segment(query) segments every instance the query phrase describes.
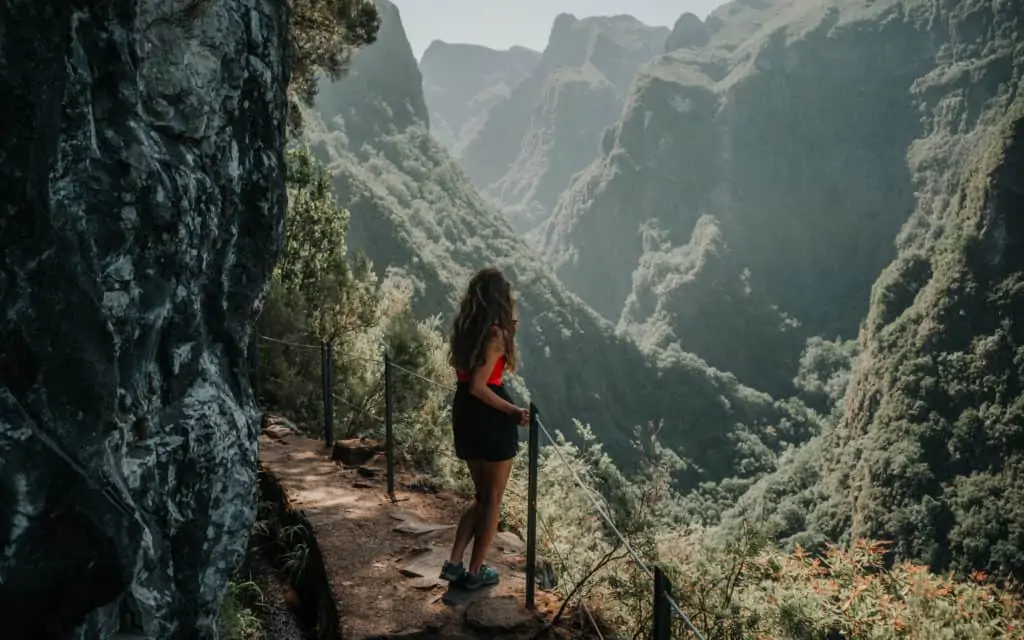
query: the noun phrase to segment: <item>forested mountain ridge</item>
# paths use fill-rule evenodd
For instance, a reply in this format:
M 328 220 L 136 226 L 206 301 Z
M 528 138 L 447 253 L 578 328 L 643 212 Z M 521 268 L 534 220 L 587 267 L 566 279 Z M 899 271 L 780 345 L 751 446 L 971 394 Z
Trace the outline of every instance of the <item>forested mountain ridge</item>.
M 1024 495 L 1024 399 L 1024 336 L 1014 318 L 1024 311 L 1024 232 L 1018 220 L 1022 205 L 1019 183 L 1024 175 L 1024 99 L 1021 94 L 1024 65 L 1024 8 L 976 1 L 955 3 L 903 2 L 880 7 L 844 24 L 860 35 L 903 34 L 896 51 L 887 51 L 879 39 L 876 49 L 888 56 L 901 82 L 914 70 L 901 102 L 886 102 L 889 113 L 917 113 L 903 161 L 915 204 L 892 244 L 896 255 L 873 284 L 861 325 L 860 350 L 835 428 L 785 458 L 779 471 L 761 480 L 725 518 L 727 525 L 767 513 L 779 537 L 813 546 L 825 541 L 871 537 L 893 541 L 894 556 L 921 559 L 937 569 L 979 569 L 999 575 L 1024 575 Z M 831 12 L 837 26 L 845 23 L 841 13 Z M 850 179 L 865 175 L 851 170 Z
M 774 467 L 774 452 L 786 443 L 802 442 L 819 428 L 814 418 L 798 407 L 779 405 L 771 397 L 738 384 L 733 376 L 716 371 L 689 354 L 677 353 L 651 359 L 551 277 L 547 268 L 501 216 L 477 194 L 457 164 L 428 132 L 417 68 L 395 7 L 381 0 L 382 25 L 377 42 L 359 53 L 346 80 L 321 86 L 316 113 L 307 114 L 307 142 L 332 175 L 336 195 L 351 211 L 349 245 L 367 252 L 379 271 L 399 267 L 420 283 L 416 304 L 420 314 L 440 313 L 447 324 L 455 301 L 473 271 L 490 263 L 499 266 L 514 280 L 520 303 L 524 377 L 550 426 L 572 433 L 571 418 L 590 423 L 617 460 L 628 460 L 632 455 L 628 442 L 636 425 L 665 418 L 664 441 L 682 452 L 701 452 L 701 463 L 678 476 L 684 486 L 737 473 L 749 478 Z
M 491 107 L 507 97 L 515 87 L 535 69 L 541 58 L 541 53 L 524 47 L 513 47 L 507 50 L 499 51 L 478 45 L 450 43 L 434 40 L 425 50 L 419 62 L 419 68 L 422 74 L 424 95 L 429 112 L 431 133 L 457 157 L 464 145 L 472 140 L 484 123 Z
M 661 348 L 676 343 L 753 386 L 788 395 L 805 340 L 812 336 L 853 339 L 866 312 L 871 284 L 895 253 L 893 240 L 914 207 L 913 189 L 905 158 L 908 145 L 920 133 L 919 117 L 907 93 L 912 81 L 934 66 L 935 40 L 904 16 L 901 2 L 851 3 L 772 2 L 727 4 L 702 23 L 693 15 L 679 19 L 670 51 L 641 71 L 622 119 L 604 137 L 601 156 L 567 190 L 542 235 L 544 252 L 565 284 L 603 315 Z
M 1010 176 L 1018 161 L 1019 9 L 979 2 L 945 6 L 915 1 L 836 5 L 793 2 L 727 5 L 700 25 L 683 16 L 665 54 L 641 72 L 621 121 L 604 138 L 603 154 L 565 195 L 547 231 L 551 256 L 570 255 L 559 271 L 608 310 L 611 291 L 623 295 L 619 328 L 635 335 L 627 340 L 558 282 L 495 210 L 484 202 L 426 129 L 427 111 L 416 89 L 418 72 L 396 14 L 378 42 L 358 56 L 349 80 L 323 88 L 319 110 L 328 117 L 308 135 L 315 152 L 330 165 L 338 195 L 353 210 L 351 242 L 369 252 L 379 268 L 404 267 L 422 282 L 419 310 L 446 313 L 470 272 L 492 261 L 515 277 L 523 306 L 524 375 L 552 422 L 565 426 L 574 415 L 590 423 L 620 461 L 631 425 L 665 417 L 664 439 L 692 463 L 679 477 L 684 490 L 709 481 L 696 504 L 711 518 L 767 472 L 724 519 L 724 529 L 753 513 L 767 514 L 779 538 L 811 545 L 861 534 L 889 536 L 899 556 L 923 558 L 937 567 L 983 567 L 1017 573 L 1016 538 L 1021 519 L 1010 509 L 978 519 L 991 504 L 1013 498 L 1021 444 L 1016 404 L 1019 369 L 1012 310 L 1018 309 L 1016 244 Z M 798 392 L 836 423 L 805 446 L 777 455 L 819 432 L 819 420 L 796 402 L 779 402 L 742 384 L 743 379 L 781 395 Z M 610 267 L 636 259 L 631 279 Z M 852 339 L 861 325 L 859 347 L 820 338 Z M 719 373 L 688 351 L 740 377 Z
M 634 77 L 641 66 L 664 50 L 669 29 L 645 25 L 631 16 L 594 17 L 579 19 L 569 14 L 561 14 L 554 20 L 548 44 L 532 71 L 502 99 L 491 105 L 474 134 L 457 149 L 467 175 L 480 190 L 500 207 L 517 230 L 525 233 L 544 221 L 573 176 L 597 156 L 601 132 L 618 119 Z M 451 78 L 461 70 L 457 64 L 421 66 L 428 87 L 455 82 Z M 439 118 L 448 118 L 447 110 L 438 110 Z

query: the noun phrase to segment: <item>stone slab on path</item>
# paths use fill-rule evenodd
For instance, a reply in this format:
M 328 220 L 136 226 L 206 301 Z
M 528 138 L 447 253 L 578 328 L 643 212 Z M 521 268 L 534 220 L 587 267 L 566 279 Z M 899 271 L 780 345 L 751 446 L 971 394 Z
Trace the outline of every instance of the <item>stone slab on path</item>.
M 528 638 L 542 626 L 535 615 L 524 610 L 525 577 L 506 554 L 521 553 L 522 541 L 513 534 L 500 534 L 487 561 L 501 572 L 501 582 L 494 587 L 473 592 L 451 589 L 438 576 L 449 551 L 457 519 L 468 500 L 442 492 L 434 495 L 402 490 L 400 506 L 388 501 L 383 479 L 368 479 L 330 459 L 330 452 L 321 442 L 293 434 L 283 439 L 263 434 L 259 442 L 260 469 L 276 477 L 293 508 L 301 510 L 309 522 L 322 555 L 332 597 L 338 607 L 342 636 L 348 640 L 395 637 L 474 638 Z M 538 604 L 548 609 L 555 598 L 538 591 Z M 408 478 L 396 477 L 398 487 Z
M 436 538 L 441 532 L 456 528 L 454 524 L 444 524 L 425 521 L 415 513 L 405 509 L 395 507 L 390 510 L 390 517 L 400 522 L 393 527 L 394 531 L 411 535 L 416 537 L 421 540 L 425 538 Z

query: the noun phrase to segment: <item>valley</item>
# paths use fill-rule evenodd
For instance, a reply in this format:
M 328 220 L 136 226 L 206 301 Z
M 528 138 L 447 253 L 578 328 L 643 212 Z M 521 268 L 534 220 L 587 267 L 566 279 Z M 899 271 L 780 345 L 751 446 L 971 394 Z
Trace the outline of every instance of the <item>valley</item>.
M 938 568 L 969 566 L 1014 573 L 1024 569 L 1024 555 L 967 551 L 977 507 L 964 495 L 966 478 L 1012 493 L 1024 427 L 1015 411 L 1021 343 L 1009 313 L 1020 306 L 1011 192 L 998 185 L 1017 160 L 1021 43 L 1017 9 L 972 1 L 941 9 L 917 2 L 823 3 L 781 1 L 725 4 L 705 20 L 683 14 L 671 30 L 647 26 L 627 16 L 592 18 L 558 16 L 546 50 L 458 51 L 459 43 L 433 43 L 417 64 L 393 7 L 385 4 L 380 40 L 355 59 L 351 78 L 321 86 L 306 139 L 329 171 L 338 197 L 352 212 L 349 244 L 366 252 L 377 268 L 400 268 L 417 282 L 417 313 L 446 315 L 456 293 L 474 269 L 493 263 L 514 277 L 521 305 L 524 388 L 560 429 L 570 433 L 573 418 L 590 425 L 614 459 L 628 467 L 633 427 L 663 420 L 663 441 L 691 464 L 676 475 L 677 489 L 728 518 L 763 509 L 782 537 L 826 540 L 863 533 L 897 539 L 900 555 L 926 560 Z M 994 458 L 954 453 L 942 445 L 963 436 L 987 441 L 998 431 L 1003 453 Z M 985 371 L 966 387 L 941 373 L 955 362 Z M 793 499 L 808 503 L 795 522 L 780 510 Z M 780 483 L 808 455 L 800 481 Z M 918 470 L 912 476 L 892 475 L 901 463 Z M 1000 530 L 1015 528 L 1008 513 Z M 972 435 L 958 436 L 968 419 Z

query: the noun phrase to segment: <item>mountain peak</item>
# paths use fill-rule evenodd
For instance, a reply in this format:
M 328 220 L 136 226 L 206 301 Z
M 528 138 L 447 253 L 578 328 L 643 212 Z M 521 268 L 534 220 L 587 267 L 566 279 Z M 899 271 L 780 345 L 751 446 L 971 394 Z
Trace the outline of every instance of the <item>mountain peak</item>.
M 422 77 L 402 22 L 399 9 L 388 0 L 374 0 L 381 22 L 376 42 L 359 51 L 354 55 L 348 77 L 338 82 L 322 81 L 315 105 L 326 123 L 338 117 L 346 123 L 358 119 L 362 125 L 356 128 L 344 127 L 351 131 L 401 131 L 412 126 L 429 127 L 429 117 L 423 94 Z
M 580 19 L 571 14 L 558 14 L 553 24 L 547 45 L 543 54 L 543 64 L 550 68 L 556 66 L 582 66 L 595 55 L 595 51 L 602 49 L 617 50 L 618 55 L 645 51 L 641 55 L 648 59 L 661 52 L 670 32 L 668 28 L 647 25 L 631 15 L 593 16 Z M 656 45 L 651 48 L 652 41 Z M 608 50 L 608 55 L 614 54 Z
M 711 35 L 711 31 L 705 23 L 695 14 L 687 12 L 679 16 L 666 43 L 666 52 L 687 48 L 700 48 L 707 45 Z

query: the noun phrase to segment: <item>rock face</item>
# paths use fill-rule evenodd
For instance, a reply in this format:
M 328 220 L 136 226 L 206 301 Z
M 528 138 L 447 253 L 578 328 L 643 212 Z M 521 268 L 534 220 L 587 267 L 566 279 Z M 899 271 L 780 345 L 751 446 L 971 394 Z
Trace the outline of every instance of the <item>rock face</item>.
M 503 100 L 494 105 L 476 136 L 465 145 L 460 160 L 472 181 L 500 204 L 516 230 L 529 231 L 545 220 L 575 173 L 587 166 L 597 155 L 603 130 L 614 123 L 622 111 L 632 80 L 641 66 L 663 51 L 669 29 L 648 26 L 629 16 L 579 18 L 561 13 L 554 22 L 548 44 L 536 69 Z
M 450 321 L 452 310 L 473 272 L 486 265 L 497 265 L 514 281 L 520 312 L 521 371 L 549 427 L 574 435 L 573 417 L 591 425 L 608 452 L 621 462 L 636 454 L 629 444 L 634 425 L 664 418 L 667 444 L 702 459 L 681 477 L 683 484 L 721 477 L 741 467 L 737 462 L 751 455 L 758 460 L 743 464 L 743 474 L 759 473 L 770 465 L 770 450 L 806 438 L 813 425 L 763 394 L 739 385 L 734 377 L 712 370 L 694 356 L 676 351 L 653 359 L 622 336 L 552 277 L 546 266 L 495 210 L 485 203 L 449 154 L 428 133 L 425 116 L 408 127 L 388 117 L 390 113 L 406 114 L 405 105 L 416 104 L 416 83 L 402 89 L 393 82 L 415 64 L 395 8 L 381 0 L 382 23 L 377 42 L 356 54 L 350 76 L 323 90 L 316 105 L 321 114 L 343 114 L 323 123 L 315 112 L 305 117 L 311 150 L 331 170 L 337 200 L 351 211 L 348 246 L 367 252 L 379 274 L 397 268 L 416 281 L 416 310 L 423 315 L 441 314 L 443 324 Z
M 430 132 L 455 155 L 459 155 L 464 145 L 475 136 L 483 124 L 490 107 L 509 96 L 511 91 L 533 71 L 542 56 L 539 52 L 523 47 L 515 47 L 500 51 L 478 45 L 464 44 L 451 44 L 435 40 L 426 49 L 418 65 L 423 77 L 423 90 L 431 121 Z
M 801 347 L 808 336 L 853 338 L 865 313 L 873 280 L 895 254 L 893 240 L 914 207 L 914 186 L 906 164 L 907 148 L 920 132 L 919 115 L 909 90 L 915 80 L 935 65 L 936 37 L 907 15 L 905 3 L 779 2 L 726 4 L 704 23 L 685 14 L 677 23 L 664 55 L 640 72 L 620 122 L 604 137 L 602 155 L 573 182 L 543 232 L 543 247 L 564 283 L 606 317 L 639 335 L 659 335 L 706 359 L 711 365 L 732 371 L 748 384 L 776 393 L 788 393 Z M 716 227 L 720 247 L 716 269 L 696 269 L 693 257 L 702 253 L 706 224 Z M 717 301 L 710 314 L 694 311 L 711 297 Z M 778 367 L 755 366 L 747 357 L 781 363 Z M 659 234 L 655 244 L 646 239 L 654 228 Z
M 46 2 L 11 0 L 0 5 L 0 86 L 5 97 L 0 112 L 0 234 L 4 259 L 0 279 L 0 609 L 4 638 L 107 638 L 121 629 L 154 639 L 215 637 L 218 607 L 228 579 L 243 552 L 253 514 L 257 420 L 247 373 L 251 323 L 280 249 L 284 208 L 283 161 L 286 29 L 285 5 L 265 0 Z

